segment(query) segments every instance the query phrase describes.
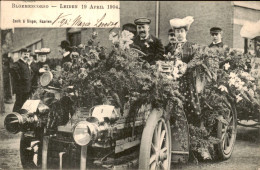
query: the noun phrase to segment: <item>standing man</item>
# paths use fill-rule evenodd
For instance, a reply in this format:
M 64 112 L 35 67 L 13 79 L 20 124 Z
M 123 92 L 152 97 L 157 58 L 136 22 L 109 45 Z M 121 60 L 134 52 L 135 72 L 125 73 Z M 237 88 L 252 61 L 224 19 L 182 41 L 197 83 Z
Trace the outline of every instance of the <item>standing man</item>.
M 168 38 L 169 42 L 165 47 L 165 53 L 167 56 L 169 52 L 172 56 L 173 55 L 176 47 L 176 40 L 175 33 L 173 29 L 169 29 L 168 34 Z
M 3 76 L 4 92 L 4 102 L 9 104 L 13 103 L 12 98 L 11 84 L 10 67 L 11 67 L 12 61 L 11 57 L 8 57 L 8 53 L 6 53 L 2 55 L 3 69 Z
M 139 47 L 140 47 L 141 51 L 145 53 L 146 55 L 143 59 L 147 61 L 147 62 L 151 64 L 155 64 L 156 61 L 165 59 L 164 58 L 163 56 L 164 54 L 164 48 L 162 42 L 161 44 L 161 40 L 155 37 L 149 33 L 150 31 L 150 26 L 151 20 L 146 18 L 138 18 L 140 19 L 136 19 L 134 22 L 137 26 L 137 35 L 133 40 L 135 45 Z
M 30 97 L 32 85 L 31 86 L 32 78 L 32 71 L 28 63 L 29 61 L 30 54 L 30 50 L 29 50 L 25 48 L 20 49 L 21 57 L 18 61 L 14 63 L 11 69 L 11 73 L 13 77 L 14 82 L 14 86 L 13 88 L 14 92 L 16 95 L 16 100 L 14 105 L 13 112 L 18 112 L 22 107 L 26 100 Z
M 223 48 L 222 35 L 222 29 L 218 27 L 213 27 L 210 29 L 210 33 L 211 35 L 213 40 L 211 44 L 208 46 L 211 48 L 215 48 L 213 47 L 218 48 Z
M 35 92 L 38 87 L 39 70 L 39 69 L 37 61 L 37 55 L 35 54 L 30 54 L 29 61 L 30 62 L 28 62 L 30 66 L 33 73 L 32 78 L 32 83 L 31 81 L 32 88 L 31 90 L 32 94 Z
M 68 62 L 72 62 L 71 54 L 72 50 L 72 48 L 70 46 L 70 42 L 66 40 L 61 41 L 61 44 L 59 45 L 61 49 L 60 48 L 60 53 L 61 53 L 63 57 L 62 58 L 61 65 L 62 67 L 64 63 Z

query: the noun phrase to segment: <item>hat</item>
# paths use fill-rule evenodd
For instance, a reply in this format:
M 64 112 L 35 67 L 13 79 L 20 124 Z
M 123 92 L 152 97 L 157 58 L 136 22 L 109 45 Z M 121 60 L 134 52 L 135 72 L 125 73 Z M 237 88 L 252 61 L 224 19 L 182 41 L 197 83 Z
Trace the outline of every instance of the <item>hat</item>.
M 69 46 L 70 46 L 70 42 L 66 40 L 61 41 L 61 44 L 59 46 L 64 49 L 65 48 Z
M 31 52 L 30 56 L 33 57 L 34 61 L 35 60 L 37 59 L 37 55 L 36 54 L 32 54 Z
M 136 25 L 131 23 L 126 23 L 128 24 L 124 24 L 122 27 L 123 32 L 125 30 L 126 30 L 134 34 L 135 35 L 136 35 L 137 29 L 136 30 Z
M 253 39 L 260 36 L 260 20 L 257 22 L 246 22 L 243 26 L 240 32 L 241 37 L 252 39 Z
M 134 21 L 135 24 L 138 25 L 150 24 L 151 22 L 151 20 L 147 18 L 143 17 L 141 18 L 139 18 Z
M 20 51 L 21 53 L 25 52 L 26 53 L 30 53 L 32 51 L 26 48 L 21 48 Z
M 50 48 L 42 48 L 41 50 L 37 50 L 33 51 L 35 52 L 35 54 L 41 55 L 45 55 L 50 53 L 50 51 L 51 53 Z
M 186 28 L 184 29 L 189 30 L 190 26 L 193 22 L 194 20 L 192 16 L 188 16 L 182 19 L 178 18 L 176 18 L 170 20 L 170 24 L 173 29 L 180 28 Z
M 223 30 L 221 28 L 217 27 L 213 27 L 210 29 L 210 33 L 219 33 Z
M 173 29 L 169 29 L 168 31 L 168 35 L 172 34 L 176 34 L 175 33 Z

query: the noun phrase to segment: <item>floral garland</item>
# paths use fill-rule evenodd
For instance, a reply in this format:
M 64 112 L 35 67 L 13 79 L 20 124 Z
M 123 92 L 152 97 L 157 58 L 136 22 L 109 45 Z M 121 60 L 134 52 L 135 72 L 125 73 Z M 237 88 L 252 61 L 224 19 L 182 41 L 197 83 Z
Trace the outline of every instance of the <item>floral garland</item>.
M 200 156 L 204 159 L 210 159 L 214 158 L 214 145 L 219 141 L 214 134 L 214 125 L 221 115 L 223 120 L 230 111 L 228 104 L 230 99 L 237 104 L 238 112 L 245 115 L 244 109 L 254 106 L 252 112 L 259 110 L 256 91 L 254 85 L 256 80 L 251 77 L 247 72 L 250 67 L 247 60 L 252 56 L 246 56 L 228 48 L 220 49 L 210 49 L 207 47 L 193 45 L 194 57 L 188 64 L 183 63 L 177 55 L 172 56 L 168 55 L 164 57 L 169 61 L 160 61 L 155 65 L 151 65 L 142 59 L 143 54 L 137 50 L 132 49 L 132 42 L 133 34 L 127 31 L 119 33 L 112 32 L 109 37 L 113 45 L 113 50 L 108 54 L 102 53 L 102 47 L 92 47 L 87 51 L 75 56 L 71 63 L 65 63 L 62 70 L 54 73 L 54 78 L 53 85 L 61 88 L 63 94 L 73 96 L 73 108 L 84 107 L 90 108 L 95 105 L 104 104 L 111 104 L 120 109 L 122 115 L 123 113 L 124 105 L 130 102 L 131 109 L 129 116 L 135 117 L 130 113 L 134 113 L 144 104 L 151 103 L 153 108 L 168 108 L 176 120 L 183 118 L 184 110 L 183 103 L 185 100 L 183 96 L 179 91 L 179 80 L 185 75 L 189 74 L 197 79 L 190 81 L 198 85 L 194 88 L 199 92 L 198 96 L 201 115 L 197 115 L 201 124 L 196 124 L 188 118 L 190 130 L 191 148 L 195 155 Z M 99 34 L 95 33 L 95 39 Z
M 257 82 L 249 73 L 250 65 L 248 61 L 253 57 L 228 48 L 210 48 L 203 46 L 194 45 L 193 49 L 195 52 L 194 58 L 189 62 L 187 72 L 192 73 L 194 77 L 205 77 L 204 81 L 200 83 L 196 82 L 196 83 L 203 87 L 198 96 L 200 101 L 201 115 L 199 115 L 200 125 L 196 125 L 190 122 L 191 150 L 195 153 L 200 153 L 196 155 L 205 159 L 211 159 L 215 157 L 214 144 L 221 142 L 215 137 L 214 127 L 217 120 L 225 121 L 230 111 L 230 103 L 233 103 L 236 107 L 238 117 L 248 118 L 251 114 L 259 114 L 260 109 L 259 104 L 259 100 L 256 87 Z

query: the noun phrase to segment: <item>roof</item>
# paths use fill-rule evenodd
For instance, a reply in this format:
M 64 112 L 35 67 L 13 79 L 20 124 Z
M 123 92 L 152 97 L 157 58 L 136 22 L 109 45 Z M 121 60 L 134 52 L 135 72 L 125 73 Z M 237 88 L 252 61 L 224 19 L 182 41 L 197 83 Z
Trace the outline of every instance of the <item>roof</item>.
M 34 41 L 29 43 L 22 46 L 16 47 L 12 52 L 14 53 L 20 51 L 20 49 L 25 48 L 27 48 L 33 44 L 38 43 L 40 41 L 42 41 L 42 37 L 41 39 L 38 39 Z

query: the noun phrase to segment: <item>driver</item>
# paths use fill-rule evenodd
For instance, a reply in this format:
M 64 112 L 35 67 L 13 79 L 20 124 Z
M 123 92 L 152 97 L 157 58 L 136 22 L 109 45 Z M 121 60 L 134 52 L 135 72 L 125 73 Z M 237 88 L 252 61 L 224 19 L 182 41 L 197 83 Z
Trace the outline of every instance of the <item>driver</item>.
M 163 56 L 164 54 L 164 47 L 162 43 L 161 44 L 161 40 L 150 34 L 150 26 L 151 20 L 147 18 L 139 18 L 134 21 L 137 27 L 137 37 L 136 35 L 133 41 L 134 41 L 134 45 L 138 46 L 141 50 L 142 52 L 146 54 L 146 55 L 144 58 L 147 62 L 151 64 L 155 64 L 156 61 L 165 59 L 164 58 Z

